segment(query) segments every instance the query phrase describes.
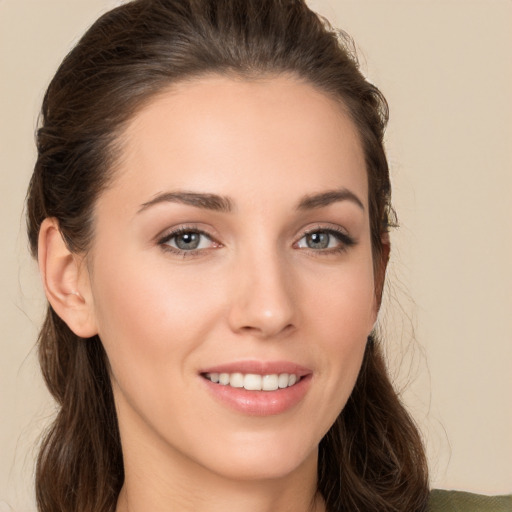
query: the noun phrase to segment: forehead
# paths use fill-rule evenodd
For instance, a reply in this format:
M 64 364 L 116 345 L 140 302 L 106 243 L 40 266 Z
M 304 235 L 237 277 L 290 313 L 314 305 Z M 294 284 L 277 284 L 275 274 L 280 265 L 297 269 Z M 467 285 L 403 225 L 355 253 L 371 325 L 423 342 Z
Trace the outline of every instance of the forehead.
M 112 188 L 118 192 L 122 189 L 130 196 L 152 195 L 170 189 L 199 190 L 246 198 L 291 196 L 343 187 L 349 188 L 367 202 L 367 181 L 364 157 L 356 128 L 342 104 L 309 84 L 290 76 L 271 77 L 249 80 L 214 75 L 179 83 L 153 98 L 131 120 L 120 138 L 121 146 L 117 168 Z

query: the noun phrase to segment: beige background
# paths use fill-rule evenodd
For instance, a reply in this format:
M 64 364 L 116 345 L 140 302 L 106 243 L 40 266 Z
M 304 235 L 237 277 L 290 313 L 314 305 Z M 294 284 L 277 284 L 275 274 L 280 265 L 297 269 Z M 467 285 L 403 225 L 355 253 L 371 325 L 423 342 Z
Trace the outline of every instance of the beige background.
M 399 386 L 407 385 L 403 395 L 421 426 L 427 444 L 434 486 L 490 493 L 512 492 L 512 269 L 512 100 L 512 30 L 512 0 L 317 0 L 310 3 L 356 39 L 364 71 L 386 94 L 391 108 L 391 120 L 387 134 L 388 152 L 393 174 L 395 202 L 402 228 L 395 234 L 386 312 L 381 315 L 389 345 L 389 355 Z M 120 2 L 110 0 L 0 0 L 0 170 L 1 196 L 0 309 L 2 333 L 0 343 L 0 510 L 34 510 L 31 486 L 36 439 L 53 410 L 39 375 L 33 348 L 44 302 L 34 266 L 27 254 L 22 205 L 34 158 L 33 133 L 44 89 L 62 57 L 98 14 Z

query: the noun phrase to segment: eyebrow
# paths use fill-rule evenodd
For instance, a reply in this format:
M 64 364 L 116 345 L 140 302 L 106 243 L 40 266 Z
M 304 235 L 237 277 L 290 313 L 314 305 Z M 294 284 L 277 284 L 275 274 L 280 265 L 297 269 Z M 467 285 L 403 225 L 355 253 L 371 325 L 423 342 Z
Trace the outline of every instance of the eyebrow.
M 138 211 L 140 213 L 157 204 L 167 202 L 184 204 L 203 209 L 227 213 L 233 211 L 233 202 L 229 197 L 217 195 L 218 194 L 181 191 L 167 192 L 159 194 L 149 201 L 142 204 Z M 344 201 L 349 201 L 355 204 L 364 211 L 365 209 L 361 200 L 352 192 L 346 188 L 342 188 L 305 196 L 298 202 L 297 210 L 310 210 L 325 207 L 337 202 Z
M 200 208 L 214 211 L 225 212 L 230 212 L 233 208 L 232 201 L 228 198 L 214 194 L 179 191 L 177 192 L 168 192 L 159 194 L 149 201 L 141 205 L 137 213 L 139 213 L 157 204 L 165 202 L 179 203 L 189 205 Z
M 308 195 L 301 199 L 298 206 L 298 210 L 307 210 L 325 207 L 337 202 L 344 201 L 349 201 L 355 204 L 364 211 L 365 209 L 361 200 L 351 191 L 345 188 L 334 190 L 332 190 L 311 195 Z

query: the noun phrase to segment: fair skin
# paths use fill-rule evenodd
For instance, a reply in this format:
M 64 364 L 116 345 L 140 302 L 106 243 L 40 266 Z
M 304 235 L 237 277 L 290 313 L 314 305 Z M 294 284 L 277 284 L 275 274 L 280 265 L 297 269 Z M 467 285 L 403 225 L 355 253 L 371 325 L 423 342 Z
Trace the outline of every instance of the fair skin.
M 210 511 L 242 510 L 252 512 L 324 510 L 322 499 L 315 499 L 318 444 L 342 409 L 354 385 L 377 312 L 369 222 L 365 162 L 356 129 L 339 104 L 314 88 L 291 77 L 275 77 L 251 81 L 210 75 L 176 86 L 155 98 L 134 116 L 121 137 L 122 151 L 111 186 L 97 199 L 93 246 L 85 257 L 67 252 L 54 221 L 48 218 L 41 229 L 39 258 L 47 295 L 55 310 L 80 337 L 99 334 L 109 358 L 122 442 L 126 477 L 117 512 Z M 234 382 L 249 375 L 259 383 L 262 375 L 277 390 L 246 390 Z M 213 382 L 215 373 L 228 374 L 229 384 Z

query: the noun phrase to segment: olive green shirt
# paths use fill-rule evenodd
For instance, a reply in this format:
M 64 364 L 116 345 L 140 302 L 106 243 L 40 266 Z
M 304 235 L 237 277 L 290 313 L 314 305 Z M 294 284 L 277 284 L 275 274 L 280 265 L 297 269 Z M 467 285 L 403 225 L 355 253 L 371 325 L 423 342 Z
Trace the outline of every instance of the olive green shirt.
M 458 491 L 433 490 L 430 495 L 428 512 L 512 512 L 512 495 L 498 496 L 487 496 Z

